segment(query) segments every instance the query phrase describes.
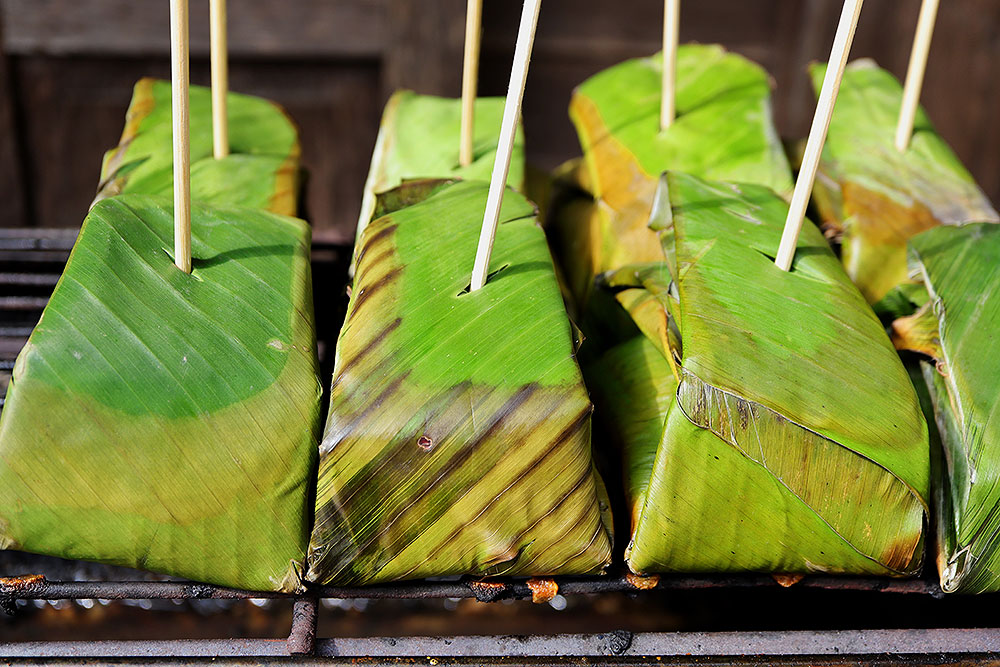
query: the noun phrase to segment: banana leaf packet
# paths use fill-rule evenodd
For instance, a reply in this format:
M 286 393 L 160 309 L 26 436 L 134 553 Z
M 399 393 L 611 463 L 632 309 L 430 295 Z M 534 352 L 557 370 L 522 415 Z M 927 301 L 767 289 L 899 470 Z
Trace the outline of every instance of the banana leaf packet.
M 206 203 L 266 210 L 282 215 L 293 216 L 297 213 L 300 184 L 300 150 L 297 129 L 279 105 L 265 99 L 231 92 L 227 95 L 230 154 L 222 159 L 214 159 L 211 89 L 192 85 L 189 93 L 191 176 L 192 200 Z M 121 194 L 171 195 L 173 186 L 171 83 L 144 77 L 136 83 L 119 145 L 105 154 L 96 201 Z
M 633 572 L 703 572 L 842 573 L 902 576 L 917 573 L 922 565 L 929 476 L 928 432 L 912 384 L 877 318 L 845 274 L 819 230 L 806 220 L 791 272 L 780 271 L 773 262 L 788 208 L 782 197 L 759 185 L 712 182 L 677 172 L 666 173 L 650 225 L 661 234 L 666 261 L 621 269 L 603 280 L 643 333 L 612 348 L 588 371 L 595 403 L 621 452 L 633 534 L 625 557 Z
M 569 111 L 583 150 L 583 164 L 568 174 L 593 200 L 591 209 L 567 216 L 555 225 L 569 227 L 557 234 L 587 247 L 584 253 L 557 248 L 557 257 L 569 282 L 574 288 L 576 300 L 585 303 L 595 275 L 631 264 L 662 260 L 662 248 L 647 224 L 660 175 L 665 170 L 685 171 L 709 179 L 761 183 L 789 197 L 793 187 L 790 167 L 771 117 L 771 81 L 762 67 L 717 45 L 680 45 L 677 55 L 676 120 L 667 130 L 660 130 L 662 55 L 629 60 L 594 75 L 574 91 Z
M 420 94 L 401 89 L 392 95 L 385 107 L 364 191 L 354 247 L 359 248 L 362 232 L 372 219 L 378 216 L 377 208 L 379 196 L 410 180 L 439 179 L 490 180 L 496 156 L 505 99 L 497 97 L 480 97 L 475 100 L 473 116 L 473 159 L 470 165 L 463 167 L 458 160 L 461 129 L 461 100 Z M 518 126 L 506 184 L 518 190 L 523 190 L 525 176 L 524 131 Z
M 127 194 L 98 201 L 87 216 L 65 269 L 40 320 L 17 359 L 0 420 L 0 547 L 132 567 L 240 589 L 293 591 L 300 587 L 310 524 L 310 499 L 315 470 L 321 388 L 318 382 L 309 257 L 309 228 L 303 221 L 245 208 L 192 205 L 192 274 L 184 274 L 173 265 L 173 207 L 169 198 Z
M 848 64 L 840 89 L 812 196 L 827 234 L 841 243 L 841 255 L 846 272 L 879 313 L 899 312 L 897 304 L 909 295 L 897 293 L 908 283 L 907 241 L 921 232 L 940 225 L 957 225 L 969 222 L 1000 222 L 1000 217 L 958 158 L 935 130 L 923 109 L 917 111 L 910 147 L 903 153 L 895 148 L 895 135 L 903 89 L 892 75 L 865 58 Z M 814 64 L 810 71 L 817 96 L 827 68 L 824 64 Z
M 934 418 L 943 446 L 943 460 L 936 484 L 938 540 L 937 561 L 942 589 L 946 592 L 978 593 L 1000 591 L 1000 483 L 1000 466 L 996 460 L 1000 447 L 1000 403 L 996 388 L 1000 375 L 1000 357 L 996 354 L 1000 325 L 1000 226 L 993 223 L 976 223 L 959 226 L 940 226 L 924 232 L 910 239 L 910 260 L 916 277 L 925 285 L 930 297 L 914 315 L 897 319 L 892 328 L 897 347 L 922 353 L 930 359 L 921 364 L 922 375 L 932 399 Z
M 377 218 L 362 231 L 348 315 L 339 337 L 328 419 L 321 447 L 315 525 L 309 552 L 309 581 L 350 585 L 450 575 L 540 575 L 601 573 L 610 562 L 613 549 L 608 499 L 591 457 L 591 405 L 574 353 L 572 335 L 544 235 L 536 223 L 534 206 L 513 190 L 505 194 L 487 285 L 474 293 L 468 290 L 489 184 L 484 182 L 432 180 L 408 183 L 385 195 Z

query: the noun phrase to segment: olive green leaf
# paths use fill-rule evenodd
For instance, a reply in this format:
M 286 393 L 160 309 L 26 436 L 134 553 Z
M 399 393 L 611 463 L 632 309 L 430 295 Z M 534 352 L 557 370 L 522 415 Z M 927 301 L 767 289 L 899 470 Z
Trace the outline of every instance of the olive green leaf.
M 297 207 L 300 151 L 296 129 L 280 107 L 264 99 L 233 93 L 227 95 L 231 155 L 219 160 L 213 158 L 211 92 L 207 87 L 190 86 L 190 139 L 192 199 L 210 204 L 235 205 L 268 210 L 283 215 L 295 215 Z M 170 195 L 173 187 L 171 86 L 169 82 L 145 78 L 136 83 L 119 146 L 105 154 L 97 200 L 125 193 L 156 195 Z
M 928 434 L 914 390 L 881 325 L 843 271 L 819 230 L 807 222 L 801 234 L 792 272 L 780 271 L 773 262 L 788 207 L 784 200 L 766 187 L 708 182 L 687 174 L 671 173 L 663 178 L 670 202 L 652 222 L 670 246 L 672 284 L 664 285 L 663 270 L 618 271 L 609 281 L 633 313 L 649 313 L 630 304 L 656 301 L 669 326 L 650 327 L 648 314 L 635 319 L 646 335 L 610 350 L 600 362 L 611 389 L 595 388 L 596 407 L 613 426 L 623 457 L 633 525 L 627 563 L 636 572 L 716 572 L 720 571 L 823 572 L 902 575 L 918 571 L 923 559 L 924 523 L 928 494 Z M 664 346 L 681 361 L 676 369 Z M 644 289 L 647 296 L 621 296 Z
M 903 154 L 895 148 L 895 133 L 903 91 L 897 79 L 868 59 L 853 62 L 847 67 L 838 97 L 814 190 L 814 199 L 823 222 L 830 234 L 841 238 L 843 261 L 846 271 L 870 303 L 876 304 L 907 279 L 906 245 L 909 238 L 931 227 L 980 221 L 998 222 L 1000 217 L 943 139 L 935 132 L 926 114 L 919 109 L 910 146 Z M 810 68 L 817 95 L 827 68 L 822 63 Z M 894 310 L 889 303 L 885 310 Z
M 176 269 L 171 258 L 173 214 L 168 198 L 123 194 L 97 203 L 86 219 L 65 270 L 37 326 L 17 360 L 0 422 L 0 546 L 38 553 L 124 565 L 238 588 L 289 591 L 298 588 L 310 523 L 307 504 L 315 470 L 319 399 L 309 259 L 309 229 L 302 221 L 247 209 L 193 205 L 192 235 L 193 272 L 189 276 Z
M 945 452 L 939 484 L 941 492 L 938 521 L 941 534 L 939 564 L 942 590 L 974 593 L 1000 590 L 1000 461 L 997 456 L 1000 443 L 1000 403 L 997 399 L 997 384 L 1000 379 L 1000 358 L 997 354 L 997 340 L 1000 324 L 1000 225 L 984 223 L 934 228 L 915 236 L 910 242 L 913 263 L 930 296 L 926 305 L 914 315 L 897 321 L 894 326 L 898 346 L 928 354 L 935 363 L 923 363 L 923 375 L 932 398 L 935 417 Z
M 416 185 L 427 199 L 376 218 L 362 233 L 348 316 L 340 335 L 319 472 L 316 521 L 309 553 L 309 578 L 314 582 L 352 584 L 460 574 L 530 575 L 600 573 L 612 558 L 607 499 L 590 457 L 591 406 L 573 351 L 572 334 L 543 233 L 527 200 L 511 190 L 505 195 L 487 285 L 476 292 L 467 292 L 488 190 L 487 182 L 467 182 Z M 415 197 L 396 195 L 395 201 L 413 202 Z

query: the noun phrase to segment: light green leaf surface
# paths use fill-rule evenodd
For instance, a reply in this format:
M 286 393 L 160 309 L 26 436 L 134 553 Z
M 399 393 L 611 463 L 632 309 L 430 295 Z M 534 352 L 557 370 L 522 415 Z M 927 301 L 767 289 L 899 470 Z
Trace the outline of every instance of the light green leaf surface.
M 247 209 L 194 205 L 192 231 L 193 274 L 182 274 L 172 262 L 172 210 L 168 199 L 124 194 L 98 203 L 88 216 L 64 272 L 38 324 L 16 363 L 0 423 L 0 544 L 5 548 L 140 568 L 233 587 L 264 590 L 293 590 L 298 586 L 309 526 L 307 501 L 315 468 L 320 388 L 316 377 L 308 228 L 302 221 Z
M 190 86 L 190 139 L 192 199 L 196 201 L 227 206 L 235 205 L 268 210 L 283 215 L 295 215 L 297 207 L 300 151 L 296 129 L 282 109 L 268 100 L 235 93 L 228 94 L 228 115 L 231 154 L 222 160 L 213 158 L 211 92 L 207 87 Z M 171 82 L 143 78 L 136 84 L 119 146 L 106 154 L 102 168 L 98 200 L 124 193 L 170 196 L 173 187 Z
M 787 195 L 792 189 L 791 172 L 771 117 L 771 83 L 766 72 L 755 64 L 716 45 L 691 45 L 678 48 L 676 104 L 678 117 L 667 131 L 659 130 L 662 71 L 661 56 L 630 60 L 601 72 L 581 84 L 572 97 L 570 111 L 583 151 L 588 176 L 583 184 L 595 198 L 602 221 L 599 238 L 590 244 L 601 251 L 594 274 L 631 264 L 661 259 L 661 248 L 647 225 L 659 176 L 665 170 L 677 170 L 712 179 L 760 183 Z
M 316 520 L 309 556 L 311 581 L 350 584 L 461 574 L 531 575 L 600 573 L 611 560 L 611 537 L 606 498 L 590 457 L 591 406 L 573 352 L 572 334 L 543 234 L 535 222 L 533 207 L 515 191 L 506 193 L 490 269 L 494 274 L 482 290 L 466 294 L 489 185 L 482 182 L 441 183 L 434 188 L 422 183 L 401 187 L 418 189 L 424 199 L 394 193 L 393 200 L 411 204 L 398 210 L 387 209 L 362 232 L 350 307 L 338 344 L 329 415 L 321 451 Z
M 474 110 L 473 160 L 469 166 L 463 168 L 458 161 L 461 127 L 461 100 L 417 94 L 403 89 L 394 93 L 385 107 L 363 197 L 355 241 L 360 241 L 362 232 L 374 216 L 377 197 L 409 180 L 459 178 L 465 180 L 490 180 L 496 155 L 505 98 L 476 98 Z M 516 135 L 507 183 L 513 188 L 522 190 L 525 174 L 524 137 L 520 127 Z
M 974 593 L 1000 590 L 1000 457 L 1000 403 L 997 399 L 997 384 L 1000 377 L 1000 262 L 1000 226 L 988 223 L 931 229 L 910 240 L 913 263 L 931 296 L 926 308 L 908 321 L 897 322 L 897 335 L 903 323 L 910 336 L 901 346 L 916 347 L 933 355 L 937 364 L 924 364 L 924 376 L 933 401 L 936 420 L 945 451 L 945 462 L 940 481 L 944 496 L 939 521 L 943 538 L 938 560 L 942 590 Z M 925 336 L 913 336 L 925 327 L 913 326 L 918 318 L 933 326 Z M 935 350 L 919 345 L 919 338 L 929 338 Z
M 911 574 L 920 569 L 928 491 L 927 432 L 913 388 L 881 325 L 844 273 L 819 231 L 808 222 L 802 231 L 792 272 L 779 271 L 770 256 L 778 246 L 788 204 L 765 187 L 710 182 L 671 172 L 665 182 L 671 203 L 653 223 L 673 247 L 673 286 L 663 289 L 661 271 L 635 271 L 633 282 L 660 302 L 680 335 L 678 379 L 674 379 L 666 359 L 652 363 L 654 349 L 662 352 L 654 337 L 614 349 L 604 363 L 616 363 L 621 372 L 616 399 L 597 400 L 598 410 L 609 409 L 625 454 L 626 484 L 635 518 L 627 562 L 635 572 L 693 572 L 743 571 Z M 663 414 L 657 441 L 651 441 L 651 418 Z M 676 389 L 666 410 L 660 391 Z
M 902 154 L 895 147 L 895 132 L 902 99 L 902 86 L 889 72 L 881 69 L 871 60 L 859 60 L 848 65 L 840 90 L 815 187 L 815 201 L 824 223 L 842 238 L 842 258 L 848 274 L 871 304 L 879 302 L 895 287 L 907 280 L 906 245 L 909 238 L 931 227 L 976 222 L 999 222 L 1000 217 L 947 144 L 935 131 L 924 111 L 918 109 L 911 146 Z M 818 63 L 810 69 L 817 95 L 827 67 Z

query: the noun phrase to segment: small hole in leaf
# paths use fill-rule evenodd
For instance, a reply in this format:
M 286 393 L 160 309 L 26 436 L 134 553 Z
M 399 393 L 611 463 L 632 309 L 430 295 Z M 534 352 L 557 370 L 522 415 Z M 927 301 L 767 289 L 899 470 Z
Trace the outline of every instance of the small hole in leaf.
M 488 285 L 495 277 L 510 266 L 510 264 L 505 264 L 496 270 L 488 274 L 484 286 Z M 471 293 L 471 278 L 469 283 L 455 296 L 462 296 Z
M 432 450 L 433 446 L 433 442 L 431 438 L 425 435 L 421 435 L 417 441 L 418 446 L 426 451 Z

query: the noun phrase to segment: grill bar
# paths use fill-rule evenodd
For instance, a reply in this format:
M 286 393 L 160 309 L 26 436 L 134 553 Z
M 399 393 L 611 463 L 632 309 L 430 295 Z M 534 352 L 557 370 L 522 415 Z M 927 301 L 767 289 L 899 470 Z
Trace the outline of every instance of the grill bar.
M 1000 631 L 993 629 L 943 629 L 939 630 L 868 630 L 825 632 L 810 631 L 687 633 L 637 633 L 621 632 L 544 636 L 476 636 L 325 639 L 316 642 L 316 658 L 354 659 L 416 658 L 426 666 L 429 657 L 437 661 L 429 664 L 453 664 L 469 658 L 495 660 L 549 656 L 561 658 L 557 664 L 581 664 L 566 658 L 589 658 L 586 664 L 707 664 L 695 658 L 728 658 L 727 664 L 762 664 L 762 657 L 767 656 L 766 664 L 774 664 L 774 658 L 783 659 L 780 664 L 856 664 L 880 659 L 885 664 L 995 664 L 1000 646 Z M 0 643 L 0 654 L 13 658 L 51 658 L 109 656 L 120 658 L 179 657 L 287 657 L 283 640 L 206 640 Z M 653 656 L 684 656 L 680 661 L 666 662 Z M 907 656 L 933 656 L 930 661 L 908 660 Z
M 507 599 L 530 599 L 533 592 L 526 581 L 464 579 L 460 581 L 420 581 L 362 587 L 315 586 L 309 588 L 305 596 L 274 592 L 245 591 L 192 582 L 174 581 L 134 581 L 94 582 L 50 581 L 39 575 L 0 579 L 0 600 L 99 599 L 113 600 L 134 599 L 288 599 L 305 600 L 319 598 L 358 599 L 422 599 L 473 598 L 485 602 Z M 620 592 L 754 588 L 777 588 L 782 585 L 769 576 L 662 577 L 657 580 L 638 580 L 627 576 L 609 577 L 554 577 L 561 595 L 576 595 Z M 899 580 L 884 578 L 808 577 L 795 584 L 796 588 L 838 591 L 873 592 L 914 595 L 944 596 L 936 582 L 923 579 Z

